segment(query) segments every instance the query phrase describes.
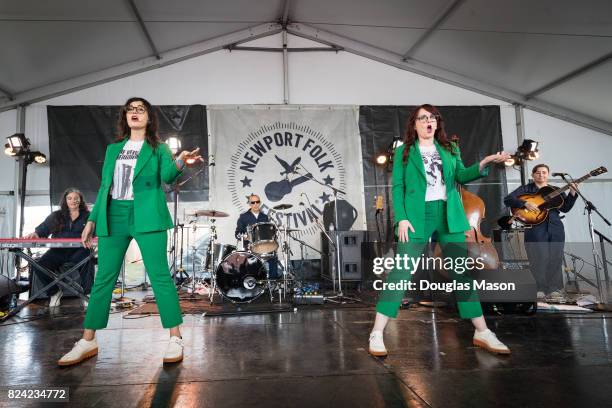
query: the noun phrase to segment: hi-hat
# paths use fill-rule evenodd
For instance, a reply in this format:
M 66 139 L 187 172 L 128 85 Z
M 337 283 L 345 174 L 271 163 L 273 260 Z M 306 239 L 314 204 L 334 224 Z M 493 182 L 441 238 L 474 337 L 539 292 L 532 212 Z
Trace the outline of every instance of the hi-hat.
M 280 204 L 273 207 L 271 207 L 275 210 L 285 210 L 293 207 L 293 205 L 291 204 Z
M 230 215 L 227 213 L 222 211 L 216 210 L 197 210 L 193 213 L 187 215 L 194 216 L 200 216 L 216 218 L 228 217 Z

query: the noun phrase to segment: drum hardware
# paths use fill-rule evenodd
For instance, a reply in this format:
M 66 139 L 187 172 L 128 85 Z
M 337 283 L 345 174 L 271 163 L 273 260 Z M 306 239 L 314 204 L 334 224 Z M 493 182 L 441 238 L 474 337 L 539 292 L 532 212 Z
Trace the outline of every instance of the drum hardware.
M 180 190 L 181 187 L 198 175 L 204 171 L 209 166 L 203 165 L 199 170 L 195 172 L 189 177 L 182 181 L 175 181 L 172 186 L 173 200 L 173 226 L 174 224 L 172 239 L 172 245 L 170 251 L 168 252 L 172 254 L 171 270 L 172 272 L 172 279 L 176 282 L 177 267 L 176 260 L 177 256 L 176 255 L 178 236 L 178 231 L 179 227 L 178 220 L 178 205 Z
M 333 231 L 334 238 L 333 242 L 330 237 L 326 232 L 325 235 L 335 249 L 335 267 L 337 279 L 337 286 L 336 284 L 336 280 L 334 280 L 334 289 L 335 295 L 325 298 L 326 301 L 343 304 L 345 303 L 360 302 L 360 300 L 352 297 L 345 296 L 342 289 L 342 271 L 340 254 L 339 232 L 335 227 Z M 308 172 L 303 177 L 313 181 L 322 186 L 331 189 L 334 197 L 333 201 L 335 202 L 334 209 L 334 217 L 335 225 L 339 226 L 338 209 L 338 194 L 346 195 L 344 191 L 340 190 L 313 177 L 311 173 L 301 164 L 298 164 L 294 170 L 295 173 L 300 174 L 304 172 Z M 306 197 L 310 205 L 311 204 L 307 196 L 303 192 L 301 195 Z
M 284 203 L 282 204 L 277 205 L 271 208 L 275 209 L 273 210 L 281 211 L 289 209 L 293 207 L 293 205 L 292 204 Z
M 222 218 L 227 217 L 230 215 L 227 213 L 222 211 L 211 209 L 213 210 L 197 210 L 193 213 L 187 214 L 190 216 L 201 217 Z

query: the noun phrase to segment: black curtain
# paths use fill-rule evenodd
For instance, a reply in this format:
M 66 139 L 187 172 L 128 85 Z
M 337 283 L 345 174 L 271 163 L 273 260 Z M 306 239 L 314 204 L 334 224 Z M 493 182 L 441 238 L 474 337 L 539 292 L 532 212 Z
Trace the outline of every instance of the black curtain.
M 116 126 L 120 106 L 47 106 L 50 152 L 50 188 L 52 204 L 58 204 L 65 189 L 69 187 L 76 187 L 82 191 L 87 201 L 91 203 L 95 201 L 101 178 L 101 170 L 107 145 L 114 142 L 116 134 Z M 199 147 L 203 157 L 208 158 L 208 146 L 206 108 L 202 105 L 165 105 L 155 107 L 159 122 L 159 136 L 163 140 L 176 135 L 181 141 L 183 150 Z M 181 188 L 180 201 L 207 201 L 209 192 L 208 177 L 208 167 L 186 184 Z M 199 169 L 187 169 L 182 177 L 183 181 Z
M 366 216 L 368 231 L 377 231 L 375 215 L 374 196 L 383 195 L 385 208 L 382 214 L 381 233 L 383 240 L 393 240 L 392 224 L 393 220 L 391 197 L 391 167 L 381 167 L 375 164 L 375 158 L 380 152 L 385 152 L 396 136 L 403 139 L 407 120 L 415 106 L 361 106 L 359 124 L 362 147 Z M 467 166 L 479 161 L 487 155 L 503 150 L 500 113 L 499 106 L 437 106 L 444 118 L 447 135 L 458 135 L 463 162 Z M 486 208 L 486 217 L 481 226 L 483 231 L 488 237 L 497 219 L 505 210 L 503 199 L 507 193 L 505 172 L 502 166 L 493 166 L 488 176 L 467 186 L 468 190 L 480 196 L 484 201 Z

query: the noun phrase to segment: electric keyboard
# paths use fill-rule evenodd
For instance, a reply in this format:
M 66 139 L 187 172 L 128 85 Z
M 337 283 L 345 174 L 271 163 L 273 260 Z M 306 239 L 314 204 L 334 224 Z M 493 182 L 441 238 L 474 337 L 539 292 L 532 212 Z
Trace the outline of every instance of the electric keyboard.
M 74 248 L 83 247 L 82 243 L 80 238 L 38 238 L 34 239 L 14 238 L 0 238 L 0 249 L 30 248 Z M 93 240 L 94 246 L 97 242 L 97 238 Z

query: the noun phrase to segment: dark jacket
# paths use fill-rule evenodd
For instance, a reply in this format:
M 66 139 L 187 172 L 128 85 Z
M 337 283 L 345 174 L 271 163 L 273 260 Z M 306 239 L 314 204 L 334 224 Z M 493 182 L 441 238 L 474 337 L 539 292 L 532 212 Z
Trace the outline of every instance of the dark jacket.
M 88 210 L 80 211 L 78 218 L 74 221 L 71 220 L 69 214 L 65 222 L 60 227 L 58 232 L 56 226 L 58 217 L 61 215 L 61 211 L 58 210 L 53 212 L 47 217 L 43 223 L 36 227 L 35 232 L 41 238 L 47 238 L 50 236 L 53 238 L 80 238 L 83 230 L 90 214 Z
M 240 215 L 237 224 L 236 228 L 235 233 L 237 239 L 239 234 L 243 234 L 247 232 L 247 226 L 262 222 L 269 222 L 269 218 L 267 215 L 260 211 L 257 217 L 249 210 Z

